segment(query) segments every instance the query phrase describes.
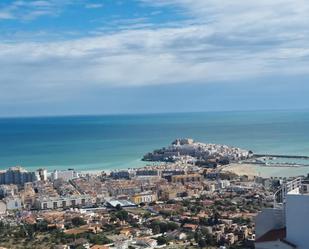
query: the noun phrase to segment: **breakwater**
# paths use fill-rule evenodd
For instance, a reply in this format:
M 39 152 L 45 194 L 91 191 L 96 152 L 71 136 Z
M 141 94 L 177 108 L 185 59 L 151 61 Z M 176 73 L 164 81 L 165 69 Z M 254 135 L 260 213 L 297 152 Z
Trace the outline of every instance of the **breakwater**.
M 293 155 L 282 155 L 278 154 L 280 155 L 274 154 L 255 154 L 253 155 L 255 158 L 266 157 L 281 158 L 285 158 L 300 159 L 309 159 L 309 156 Z

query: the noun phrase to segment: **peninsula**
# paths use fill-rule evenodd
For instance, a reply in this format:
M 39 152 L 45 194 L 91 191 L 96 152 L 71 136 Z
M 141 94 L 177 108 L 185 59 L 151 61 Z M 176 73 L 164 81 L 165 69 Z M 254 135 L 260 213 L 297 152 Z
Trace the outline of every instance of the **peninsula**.
M 197 142 L 190 138 L 183 139 L 177 139 L 173 141 L 171 145 L 166 148 L 158 149 L 152 152 L 145 155 L 142 160 L 147 161 L 175 162 L 183 162 L 190 163 L 201 166 L 212 166 L 214 167 L 218 164 L 224 165 L 233 162 L 237 162 L 241 160 L 245 160 L 251 158 L 253 155 L 252 151 L 242 149 L 225 145 L 209 144 Z

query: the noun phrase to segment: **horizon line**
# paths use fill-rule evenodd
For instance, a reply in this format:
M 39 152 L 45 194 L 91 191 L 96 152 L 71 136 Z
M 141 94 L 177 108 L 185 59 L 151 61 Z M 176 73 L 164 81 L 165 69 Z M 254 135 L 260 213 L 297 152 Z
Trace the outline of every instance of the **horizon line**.
M 194 111 L 179 111 L 157 112 L 136 112 L 120 113 L 122 112 L 116 113 L 96 113 L 90 114 L 92 113 L 86 114 L 82 113 L 78 114 L 57 114 L 37 115 L 23 115 L 1 116 L 0 114 L 0 119 L 17 119 L 40 118 L 48 118 L 81 117 L 89 117 L 112 116 L 142 116 L 147 115 L 151 116 L 153 115 L 184 114 L 191 114 L 216 113 L 220 113 L 243 112 L 273 112 L 300 111 L 309 111 L 309 108 L 305 107 L 307 108 L 302 108 L 280 109 L 255 109 L 241 110 L 237 109 L 233 110 L 216 110 Z

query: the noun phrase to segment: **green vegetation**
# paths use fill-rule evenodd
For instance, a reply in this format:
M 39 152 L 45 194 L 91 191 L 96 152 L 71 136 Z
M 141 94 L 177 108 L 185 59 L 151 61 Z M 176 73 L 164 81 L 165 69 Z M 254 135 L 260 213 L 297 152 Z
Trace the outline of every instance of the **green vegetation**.
M 151 228 L 154 234 L 163 233 L 170 231 L 178 230 L 179 226 L 177 223 L 171 222 L 163 222 L 155 221 L 150 224 L 150 228 Z
M 86 223 L 83 218 L 79 217 L 74 217 L 71 222 L 72 222 L 72 225 L 76 227 L 79 226 L 87 224 Z
M 157 238 L 157 242 L 159 246 L 160 245 L 168 244 L 169 241 L 170 243 L 171 239 L 166 236 L 161 236 Z
M 105 233 L 93 234 L 88 232 L 81 234 L 75 235 L 71 235 L 65 234 L 63 231 L 56 229 L 49 230 L 46 221 L 42 221 L 33 225 L 27 224 L 23 224 L 16 226 L 11 226 L 0 222 L 0 245 L 7 248 L 28 249 L 34 249 L 32 248 L 41 249 L 52 248 L 56 245 L 73 243 L 77 239 L 81 238 L 85 239 L 91 243 L 96 244 L 102 245 L 112 243 L 112 241 L 106 237 Z M 84 220 L 80 219 L 74 219 L 74 224 L 84 224 Z M 81 246 L 76 248 L 82 248 Z

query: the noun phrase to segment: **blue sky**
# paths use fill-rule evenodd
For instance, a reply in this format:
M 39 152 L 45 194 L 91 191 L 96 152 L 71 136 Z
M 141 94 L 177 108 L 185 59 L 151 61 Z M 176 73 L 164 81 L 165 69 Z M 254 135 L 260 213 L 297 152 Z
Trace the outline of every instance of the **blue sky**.
M 300 109 L 309 108 L 309 88 L 308 84 L 309 64 L 309 2 L 304 0 L 299 1 L 285 0 L 269 1 L 225 0 L 96 0 L 92 1 L 82 0 L 1 0 L 0 8 L 0 116 L 12 116 L 82 114 L 171 112 L 272 109 Z

